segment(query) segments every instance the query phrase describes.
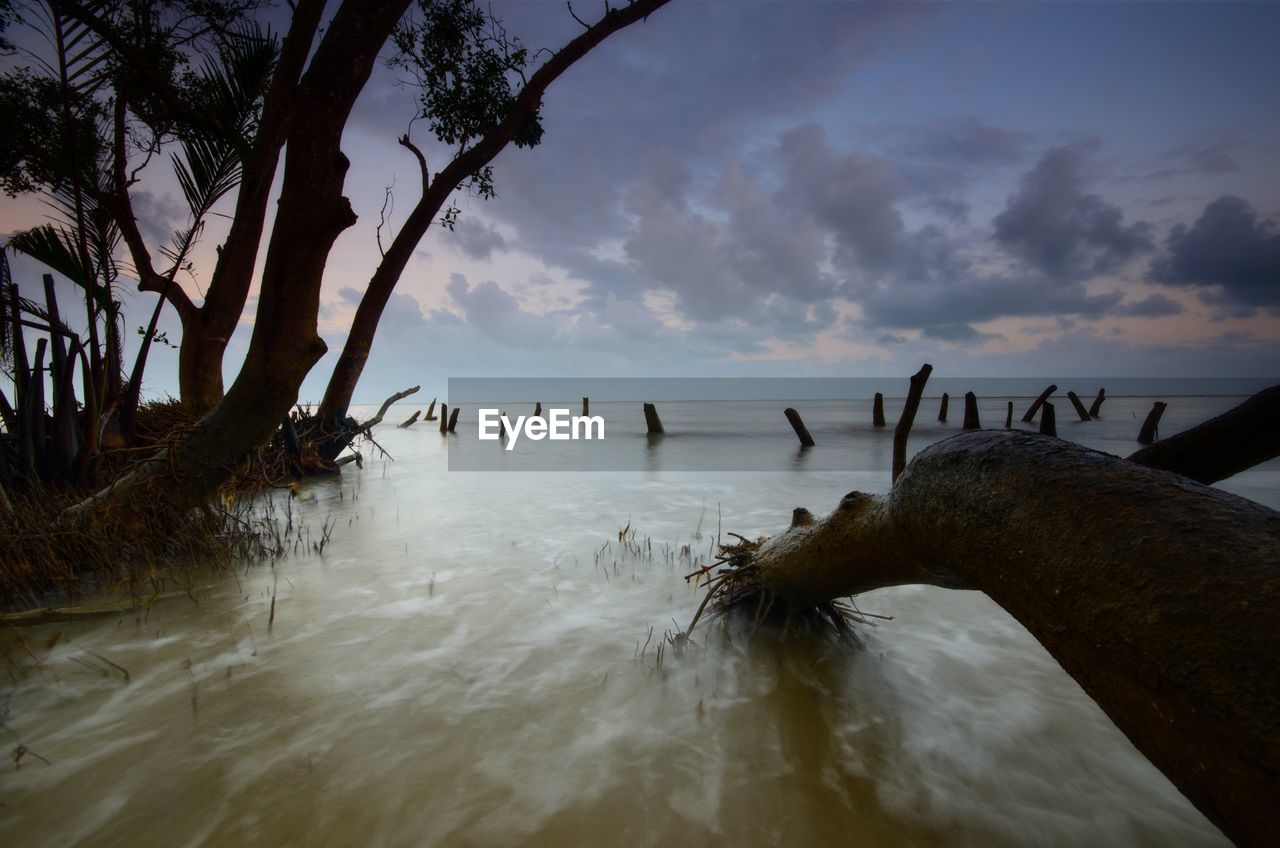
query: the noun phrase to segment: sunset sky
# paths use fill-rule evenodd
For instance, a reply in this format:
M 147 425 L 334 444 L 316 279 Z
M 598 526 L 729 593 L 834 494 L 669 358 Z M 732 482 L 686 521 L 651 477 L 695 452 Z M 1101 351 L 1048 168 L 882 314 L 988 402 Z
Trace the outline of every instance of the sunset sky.
M 534 150 L 507 149 L 496 162 L 497 200 L 466 199 L 456 232 L 432 228 L 392 299 L 356 400 L 373 401 L 414 382 L 439 395 L 448 376 L 907 375 L 926 360 L 948 376 L 1272 376 L 1280 372 L 1280 38 L 1279 3 L 729 3 L 676 0 L 646 21 L 611 38 L 552 87 L 544 104 L 544 143 Z M 380 68 L 347 129 L 348 191 L 361 221 L 339 239 L 325 278 L 321 331 L 331 349 L 302 388 L 302 399 L 318 400 L 356 304 L 378 256 L 374 235 L 385 187 L 394 184 L 393 227 L 416 201 L 417 164 L 395 141 L 414 117 L 414 93 Z M 557 47 L 579 30 L 561 2 L 493 3 L 510 32 L 534 47 Z M 154 240 L 183 222 L 177 191 L 158 162 L 137 205 Z M 4 200 L 0 233 L 39 223 L 44 212 L 37 200 Z M 176 351 L 164 350 L 149 373 L 148 392 L 176 392 Z M 206 281 L 218 227 L 212 227 L 190 292 Z M 146 320 L 151 295 L 129 297 L 130 332 Z M 247 343 L 251 310 L 227 360 L 229 380 Z M 36 283 L 40 269 L 15 260 L 19 283 Z M 419 121 L 412 136 L 426 147 L 428 129 Z M 433 170 L 443 166 L 445 152 L 431 148 Z M 599 4 L 581 3 L 579 15 L 597 15 Z

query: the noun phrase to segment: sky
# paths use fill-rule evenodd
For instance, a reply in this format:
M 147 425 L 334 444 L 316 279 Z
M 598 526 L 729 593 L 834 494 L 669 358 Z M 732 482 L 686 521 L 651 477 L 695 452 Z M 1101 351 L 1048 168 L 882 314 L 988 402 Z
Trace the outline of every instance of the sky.
M 544 140 L 537 149 L 506 149 L 495 161 L 496 199 L 463 198 L 456 230 L 429 230 L 388 306 L 356 399 L 370 403 L 410 384 L 443 396 L 446 378 L 486 376 L 907 376 L 928 360 L 945 376 L 1280 376 L 1280 50 L 1280 3 L 1126 2 L 908 3 L 675 0 L 647 20 L 613 36 L 554 83 L 543 102 Z M 318 400 L 378 255 L 376 228 L 390 186 L 384 238 L 416 201 L 417 162 L 394 141 L 408 130 L 438 171 L 447 154 L 414 118 L 416 97 L 400 73 L 380 66 L 346 129 L 347 191 L 361 220 L 339 238 L 326 270 L 320 331 L 331 349 L 302 387 L 302 400 Z M 493 3 L 509 32 L 533 47 L 557 48 L 579 30 L 563 2 Z M 156 240 L 183 222 L 179 195 L 162 162 L 151 167 L 136 200 L 145 231 Z M 0 234 L 39 223 L 45 211 L 31 198 L 3 201 Z M 149 394 L 176 393 L 176 351 L 155 354 L 146 385 Z M 196 299 L 211 267 L 219 229 L 210 227 L 186 287 Z M 252 323 L 252 300 L 225 363 L 228 382 L 238 368 Z M 130 329 L 146 321 L 152 295 L 127 298 Z M 37 281 L 39 268 L 15 260 L 17 279 Z

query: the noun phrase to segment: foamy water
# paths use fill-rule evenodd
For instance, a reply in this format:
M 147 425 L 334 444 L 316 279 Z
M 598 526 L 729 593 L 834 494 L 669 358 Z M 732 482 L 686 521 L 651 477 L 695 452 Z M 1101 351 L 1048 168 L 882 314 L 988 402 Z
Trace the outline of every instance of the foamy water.
M 867 404 L 848 404 L 843 426 L 821 427 L 818 450 L 861 451 L 863 471 L 824 472 L 821 452 L 810 453 L 803 473 L 448 473 L 446 441 L 431 425 L 377 431 L 396 462 L 371 461 L 336 478 L 307 481 L 290 507 L 313 528 L 335 522 L 327 548 L 207 580 L 193 601 L 173 598 L 121 619 L 30 629 L 22 637 L 40 661 L 18 655 L 4 690 L 6 752 L 26 745 L 19 767 L 0 770 L 0 842 L 6 845 L 698 845 L 749 844 L 966 845 L 1223 845 L 1227 842 L 1129 743 L 1020 625 L 980 594 L 907 586 L 862 596 L 861 608 L 894 618 L 866 632 L 863 650 L 733 642 L 705 632 L 696 655 L 656 662 L 655 645 L 664 630 L 686 625 L 699 600 L 683 580 L 692 556 L 707 556 L 718 530 L 752 535 L 778 532 L 798 504 L 825 513 L 848 490 L 886 491 L 889 433 L 871 430 Z M 1058 405 L 1060 434 L 1125 454 L 1151 399 L 1111 398 L 1103 421 L 1075 425 Z M 1164 435 L 1234 405 L 1231 398 L 1170 398 Z M 1270 463 L 1227 482 L 1225 488 L 1280 506 L 1280 465 Z M 960 430 L 955 397 L 949 426 L 936 424 L 936 402 L 925 402 L 913 449 Z M 621 551 L 617 531 L 629 524 L 638 531 L 641 553 Z M 752 425 L 788 431 L 772 405 Z M 683 410 L 663 417 L 677 433 Z M 993 401 L 983 421 L 1002 423 Z M 388 418 L 399 421 L 415 407 L 402 405 Z

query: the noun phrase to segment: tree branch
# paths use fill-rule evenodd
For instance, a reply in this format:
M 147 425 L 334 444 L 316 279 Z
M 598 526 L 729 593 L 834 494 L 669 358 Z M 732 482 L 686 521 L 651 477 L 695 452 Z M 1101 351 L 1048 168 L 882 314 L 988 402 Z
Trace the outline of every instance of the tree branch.
M 113 140 L 114 196 L 114 215 L 133 262 L 139 281 L 138 290 L 159 294 L 173 306 L 184 326 L 199 311 L 188 295 L 172 278 L 166 278 L 155 271 L 150 254 L 141 235 L 128 191 L 128 179 L 126 171 L 126 118 L 127 102 L 123 94 L 118 94 L 113 110 L 114 136 Z
M 427 162 L 425 156 L 422 152 L 410 139 L 407 133 L 397 140 L 399 144 L 407 149 L 414 155 L 418 162 L 421 176 L 421 184 L 424 197 L 429 190 L 431 181 Z
M 783 607 L 796 608 L 886 586 L 914 583 L 982 590 L 1029 630 L 1129 738 L 1203 813 L 1239 845 L 1274 842 L 1274 805 L 1280 783 L 1280 627 L 1280 513 L 1234 495 L 1061 440 L 1015 431 L 975 431 L 939 442 L 918 454 L 886 497 L 851 493 L 831 515 L 813 522 L 801 521 L 749 552 L 750 561 L 733 568 L 743 572 L 748 587 L 732 589 L 731 600 L 752 589 Z
M 1128 457 L 1132 462 L 1177 473 L 1207 485 L 1229 477 L 1246 469 L 1280 455 L 1280 386 L 1275 386 L 1255 394 L 1240 405 L 1221 415 L 1184 432 L 1143 448 Z

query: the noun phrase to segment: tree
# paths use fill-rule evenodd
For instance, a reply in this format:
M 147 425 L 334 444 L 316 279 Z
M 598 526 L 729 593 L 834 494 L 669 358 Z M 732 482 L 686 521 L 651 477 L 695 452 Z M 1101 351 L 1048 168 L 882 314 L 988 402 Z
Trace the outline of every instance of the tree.
M 337 9 L 324 35 L 316 42 L 322 2 L 299 0 L 263 101 L 256 132 L 242 159 L 242 176 L 234 216 L 211 280 L 196 341 L 184 337 L 184 347 L 219 357 L 226 338 L 209 328 L 240 313 L 264 228 L 267 193 L 283 150 L 283 180 L 273 225 L 268 238 L 256 318 L 247 356 L 235 382 L 199 423 L 164 451 L 67 515 L 66 520 L 101 519 L 123 520 L 161 504 L 178 514 L 210 497 L 252 451 L 268 441 L 295 401 L 302 379 L 327 349 L 317 332 L 320 287 L 326 261 L 336 237 L 357 219 L 341 189 L 349 162 L 341 148 L 341 133 L 379 53 L 406 11 L 410 0 L 347 0 Z M 521 91 L 491 114 L 483 113 L 475 126 L 487 127 L 498 114 L 497 123 L 444 168 L 428 187 L 440 191 L 478 176 L 508 142 L 531 139 L 529 124 L 547 84 L 609 35 L 644 18 L 669 0 L 638 0 L 620 8 L 609 8 L 602 19 L 545 61 Z M 79 3 L 67 2 L 68 11 L 109 44 L 120 61 L 142 76 L 153 67 L 104 20 Z M 154 101 L 174 112 L 189 113 L 188 101 L 165 79 L 156 77 Z M 144 257 L 134 256 L 144 287 L 165 289 L 164 279 L 146 270 Z M 459 125 L 459 138 L 476 139 L 474 126 L 465 122 Z M 176 306 L 182 300 L 169 285 L 167 295 Z
M 1239 844 L 1271 844 L 1275 799 L 1280 793 L 1280 627 L 1280 513 L 1175 474 L 1048 437 L 1015 431 L 978 431 L 956 436 L 922 450 L 883 498 L 853 491 L 824 519 L 797 509 L 790 527 L 769 540 L 725 548 L 727 567 L 712 576 L 708 600 L 718 613 L 739 607 L 758 617 L 779 613 L 786 621 L 840 619 L 832 600 L 886 586 L 917 584 L 984 591 L 1028 629 L 1133 742 L 1208 818 Z M 1233 416 L 1234 425 L 1253 430 L 1260 413 L 1272 419 L 1280 387 L 1258 396 Z M 1223 422 L 1217 419 L 1179 438 L 1181 449 L 1215 439 Z M 1280 454 L 1280 440 L 1273 425 L 1267 451 L 1247 447 L 1256 461 Z M 1167 454 L 1160 457 L 1166 468 L 1176 467 Z
M 330 435 L 322 450 L 332 459 L 352 437 L 346 411 L 368 358 L 380 318 L 417 245 L 444 208 L 440 223 L 451 230 L 459 209 L 446 205 L 461 186 L 486 199 L 495 193 L 490 162 L 508 143 L 527 148 L 539 143 L 543 132 L 539 113 L 544 93 L 555 80 L 610 35 L 653 12 L 662 2 L 637 2 L 607 14 L 553 54 L 531 74 L 526 73 L 534 59 L 519 42 L 508 38 L 500 23 L 483 14 L 466 0 L 422 3 L 423 19 L 400 27 L 394 36 L 399 50 L 395 65 L 416 75 L 421 89 L 422 114 L 436 139 L 458 151 L 443 169 L 433 175 L 421 150 L 405 135 L 398 142 L 415 157 L 421 174 L 420 197 L 386 250 L 362 297 L 342 351 L 317 412 L 317 421 Z

